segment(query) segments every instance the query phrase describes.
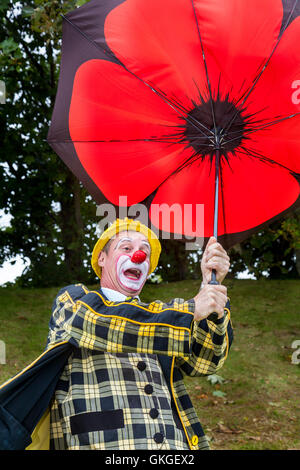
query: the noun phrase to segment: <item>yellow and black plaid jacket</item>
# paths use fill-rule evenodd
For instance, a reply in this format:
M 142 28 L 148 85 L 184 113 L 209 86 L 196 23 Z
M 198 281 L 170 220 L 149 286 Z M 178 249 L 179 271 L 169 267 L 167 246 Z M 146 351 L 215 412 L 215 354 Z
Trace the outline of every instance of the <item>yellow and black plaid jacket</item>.
M 205 320 L 198 322 L 194 320 L 194 300 L 174 299 L 166 304 L 157 300 L 148 304 L 133 299 L 120 302 L 113 302 L 106 299 L 102 291 L 90 291 L 84 286 L 80 284 L 66 287 L 60 291 L 54 303 L 49 332 L 47 347 L 51 348 L 56 344 L 66 341 L 74 347 L 74 351 L 87 351 L 99 357 L 98 367 L 94 374 L 100 384 L 107 375 L 104 369 L 109 368 L 109 356 L 114 355 L 144 355 L 150 359 L 157 355 L 161 369 L 170 392 L 172 404 L 180 420 L 183 437 L 191 450 L 210 448 L 187 392 L 183 380 L 184 373 L 193 376 L 213 374 L 222 366 L 227 356 L 233 335 L 230 319 L 229 303 L 226 305 L 224 318 L 215 321 Z M 71 426 L 75 431 L 82 424 L 75 414 L 85 416 L 86 395 L 94 387 L 98 388 L 98 384 L 83 384 L 82 363 L 87 367 L 87 356 L 74 353 L 71 360 L 75 361 L 77 369 L 73 369 L 73 393 L 71 406 L 73 415 Z M 107 417 L 108 428 L 101 431 L 105 449 L 118 448 L 119 435 L 111 429 L 113 420 L 124 420 L 118 409 L 112 412 L 112 399 L 107 395 L 112 394 L 113 386 L 109 386 L 109 392 L 93 400 L 93 413 L 88 413 L 90 421 L 99 418 L 100 413 L 103 418 Z M 52 415 L 52 443 L 55 448 L 64 448 L 63 430 L 60 425 L 60 406 L 54 403 Z M 63 373 L 57 387 L 57 393 L 65 397 L 70 386 Z M 83 443 L 83 447 L 90 444 L 93 449 L 93 442 L 89 441 L 94 433 L 88 433 L 88 441 Z M 137 426 L 137 435 L 141 436 L 143 423 Z M 123 443 L 119 443 L 119 448 L 126 448 L 127 437 Z M 86 392 L 79 392 L 80 388 L 85 388 Z M 122 393 L 120 389 L 115 393 Z

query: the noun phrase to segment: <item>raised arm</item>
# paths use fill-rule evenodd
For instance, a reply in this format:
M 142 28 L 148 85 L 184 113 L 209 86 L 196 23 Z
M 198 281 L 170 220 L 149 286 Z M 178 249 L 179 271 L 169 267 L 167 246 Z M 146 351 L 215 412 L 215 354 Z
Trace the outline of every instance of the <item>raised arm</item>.
M 67 341 L 77 347 L 106 352 L 115 353 L 130 352 L 163 354 L 178 357 L 186 357 L 190 354 L 191 348 L 192 325 L 194 320 L 192 307 L 193 303 L 186 302 L 180 303 L 175 299 L 167 304 L 157 301 L 147 304 L 136 302 L 114 302 L 106 300 L 99 292 L 89 291 L 83 286 L 70 286 L 60 291 L 54 303 L 48 339 L 48 346 L 60 341 Z

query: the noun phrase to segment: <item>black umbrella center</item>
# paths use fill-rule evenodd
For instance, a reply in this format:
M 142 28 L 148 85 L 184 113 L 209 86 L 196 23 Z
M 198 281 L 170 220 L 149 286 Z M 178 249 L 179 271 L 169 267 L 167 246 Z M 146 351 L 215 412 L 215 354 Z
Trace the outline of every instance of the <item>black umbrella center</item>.
M 235 149 L 241 144 L 243 138 L 243 134 L 246 123 L 241 114 L 234 104 L 228 101 L 216 100 L 212 102 L 208 101 L 198 105 L 188 112 L 184 129 L 184 138 L 188 141 L 190 146 L 194 149 L 196 154 L 201 155 L 213 155 L 219 144 L 220 156 L 226 156 L 228 152 L 234 153 Z

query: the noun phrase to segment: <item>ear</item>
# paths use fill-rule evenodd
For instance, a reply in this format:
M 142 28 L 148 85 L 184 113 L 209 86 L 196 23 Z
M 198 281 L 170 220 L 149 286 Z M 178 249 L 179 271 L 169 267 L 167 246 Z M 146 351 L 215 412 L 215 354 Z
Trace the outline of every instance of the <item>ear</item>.
M 98 265 L 101 267 L 103 267 L 105 263 L 106 255 L 107 254 L 103 251 L 102 250 L 99 254 L 98 259 Z

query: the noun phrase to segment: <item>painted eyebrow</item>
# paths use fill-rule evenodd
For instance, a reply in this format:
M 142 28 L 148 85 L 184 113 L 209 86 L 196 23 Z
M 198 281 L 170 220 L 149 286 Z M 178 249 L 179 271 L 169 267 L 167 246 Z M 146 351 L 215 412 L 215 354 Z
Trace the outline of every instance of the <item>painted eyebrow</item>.
M 125 237 L 121 239 L 120 239 L 115 247 L 115 251 L 118 247 L 119 245 L 120 244 L 125 241 L 133 242 L 131 241 L 133 240 L 129 238 L 125 238 Z
M 116 249 L 118 248 L 119 244 L 120 244 L 125 241 L 133 242 L 131 241 L 134 241 L 130 238 L 129 238 L 123 237 L 125 238 L 120 239 L 117 244 L 115 248 Z M 151 249 L 150 244 L 146 241 L 142 241 L 141 243 L 147 246 L 151 252 Z
M 151 249 L 150 244 L 146 241 L 142 241 L 141 243 L 147 246 L 151 252 Z

